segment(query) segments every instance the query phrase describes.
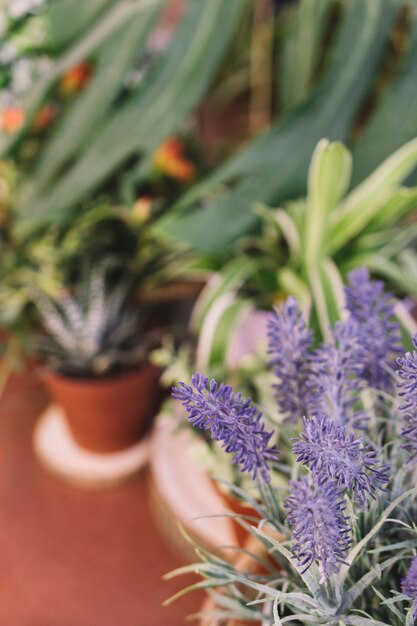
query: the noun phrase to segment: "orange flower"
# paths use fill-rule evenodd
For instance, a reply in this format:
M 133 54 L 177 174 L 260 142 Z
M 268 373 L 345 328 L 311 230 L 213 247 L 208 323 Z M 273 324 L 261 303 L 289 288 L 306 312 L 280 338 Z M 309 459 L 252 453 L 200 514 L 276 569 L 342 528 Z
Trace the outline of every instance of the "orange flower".
M 49 103 L 44 105 L 38 112 L 34 119 L 32 126 L 33 130 L 37 131 L 41 131 L 48 127 L 55 117 L 57 113 L 57 107 L 54 105 Z
M 134 220 L 140 222 L 144 222 L 148 221 L 151 215 L 152 199 L 150 196 L 142 196 L 134 203 L 131 214 Z
M 196 173 L 194 164 L 185 157 L 183 144 L 176 138 L 169 138 L 156 150 L 153 156 L 153 162 L 156 168 L 167 176 L 183 182 L 191 182 L 195 177 Z
M 90 81 L 93 73 L 93 67 L 91 63 L 87 62 L 81 62 L 66 72 L 62 77 L 60 84 L 60 90 L 65 95 L 70 95 L 86 87 Z
M 0 112 L 0 127 L 2 131 L 10 134 L 18 131 L 23 126 L 25 119 L 25 113 L 22 107 L 15 105 L 7 108 Z

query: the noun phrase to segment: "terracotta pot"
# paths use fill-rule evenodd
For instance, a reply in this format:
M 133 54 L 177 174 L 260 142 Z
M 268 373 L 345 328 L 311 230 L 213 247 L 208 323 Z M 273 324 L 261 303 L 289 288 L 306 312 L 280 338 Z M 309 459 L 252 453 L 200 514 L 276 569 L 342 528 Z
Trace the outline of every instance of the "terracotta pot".
M 198 296 L 205 285 L 205 281 L 199 280 L 193 281 L 186 281 L 160 286 L 162 287 L 137 292 L 138 301 L 142 312 L 145 310 L 149 328 L 169 328 L 171 333 L 174 332 L 181 337 L 188 332 L 188 326 L 193 307 Z
M 216 480 L 212 480 L 214 487 L 223 500 L 228 509 L 237 515 L 252 517 L 259 521 L 260 517 L 258 511 L 244 501 L 240 499 L 231 492 L 221 486 Z M 248 540 L 252 535 L 234 519 L 232 518 L 231 520 L 238 544 L 241 547 L 245 546 Z M 256 521 L 246 520 L 250 524 L 256 524 Z
M 160 372 L 154 365 L 146 364 L 137 370 L 113 377 L 102 379 L 80 379 L 61 376 L 51 373 L 45 374 L 45 381 L 53 397 L 61 406 L 67 419 L 69 427 L 74 438 L 81 447 L 94 452 L 103 453 L 119 451 L 136 443 L 145 432 L 151 419 L 158 409 L 160 398 L 158 382 Z

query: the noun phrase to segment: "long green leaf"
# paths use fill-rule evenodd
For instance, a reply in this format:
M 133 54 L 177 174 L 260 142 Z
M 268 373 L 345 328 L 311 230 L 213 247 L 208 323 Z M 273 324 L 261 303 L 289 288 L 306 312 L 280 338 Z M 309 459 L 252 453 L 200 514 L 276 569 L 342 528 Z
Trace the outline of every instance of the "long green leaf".
M 323 137 L 331 139 L 344 139 L 383 54 L 397 10 L 396 0 L 382 0 L 375 2 L 364 2 L 360 0 L 351 0 L 345 5 L 344 18 L 330 68 L 314 94 L 301 106 L 296 108 L 268 133 L 258 138 L 244 151 L 228 163 L 176 206 L 160 225 L 163 232 L 204 250 L 213 251 L 222 250 L 238 237 L 254 228 L 258 222 L 252 210 L 253 203 L 258 200 L 268 203 L 276 203 L 305 191 L 306 174 L 312 152 L 317 142 Z M 218 201 L 207 203 L 211 193 L 215 194 L 219 186 L 226 183 L 231 186 L 231 191 Z M 187 215 L 178 215 L 177 210 L 196 209 Z
M 309 92 L 321 49 L 320 45 L 327 11 L 331 0 L 300 0 L 292 21 L 285 36 L 282 54 L 282 64 L 279 83 L 280 91 L 279 95 L 282 107 L 288 109 L 301 101 Z
M 383 207 L 394 198 L 397 193 L 396 185 L 404 180 L 407 176 L 417 165 L 417 139 L 414 139 L 395 152 L 364 181 L 348 195 L 343 204 L 331 215 L 331 234 L 327 248 L 328 254 L 333 254 L 365 228 L 378 214 Z
M 402 145 L 417 136 L 417 8 L 415 3 L 410 3 L 411 37 L 409 48 L 402 62 L 402 66 L 399 73 L 383 92 L 377 107 L 366 128 L 353 147 L 353 184 L 357 184 L 372 172 L 381 162 Z
M 232 291 L 236 292 L 254 271 L 255 267 L 253 260 L 248 257 L 240 256 L 233 260 L 222 268 L 220 272 L 214 275 L 204 288 L 199 297 L 192 315 L 191 325 L 195 332 L 199 332 L 206 316 L 209 312 L 211 307 L 221 295 Z
M 144 0 L 140 3 L 130 0 L 120 0 L 78 41 L 64 54 L 46 75 L 42 77 L 28 95 L 26 105 L 26 112 L 25 123 L 21 129 L 13 135 L 0 138 L 0 156 L 7 155 L 21 139 L 31 124 L 37 111 L 52 87 L 62 74 L 89 56 L 102 45 L 106 39 L 131 17 L 146 10 L 150 6 L 161 0 Z
M 366 230 L 370 232 L 378 231 L 398 223 L 401 219 L 411 212 L 417 209 L 417 187 L 409 188 L 401 187 L 394 195 L 389 198 L 385 205 L 381 206 L 378 212 L 368 225 Z
M 351 167 L 351 155 L 341 143 L 330 143 L 326 140 L 321 140 L 315 149 L 309 171 L 307 201 L 306 205 L 304 230 L 305 260 L 307 264 L 316 262 L 323 253 L 329 214 L 334 209 L 345 192 L 350 181 Z
M 114 0 L 88 0 L 88 2 L 81 0 L 59 0 L 50 2 L 50 6 L 48 10 L 51 37 L 55 45 L 59 47 L 63 47 L 73 41 L 85 32 L 114 2 Z
M 382 255 L 376 254 L 369 254 L 361 257 L 361 264 L 366 265 L 370 269 L 395 285 L 404 292 L 417 297 L 417 278 L 415 275 L 404 272 L 397 261 L 389 259 Z
M 158 65 L 134 96 L 116 113 L 105 127 L 98 133 L 85 153 L 63 177 L 48 194 L 26 207 L 22 219 L 22 224 L 26 229 L 52 222 L 57 222 L 65 218 L 78 201 L 105 181 L 109 175 L 134 155 L 152 152 L 164 138 L 175 131 L 198 102 L 213 76 L 235 29 L 243 4 L 243 0 L 230 0 L 226 3 L 221 0 L 196 0 L 188 3 L 185 17 Z M 216 33 L 216 45 L 213 46 L 213 34 Z
M 81 147 L 87 145 L 93 131 L 103 120 L 125 79 L 127 71 L 139 57 L 146 44 L 146 38 L 155 22 L 162 8 L 161 1 L 139 15 L 130 16 L 104 45 L 98 60 L 98 65 L 93 79 L 87 90 L 81 94 L 59 126 L 50 141 L 42 151 L 40 161 L 33 177 L 35 188 L 31 191 L 36 198 L 42 189 L 62 169 L 64 165 L 70 163 Z
M 203 371 L 217 365 L 225 363 L 227 355 L 230 349 L 230 345 L 241 323 L 241 321 L 248 313 L 251 307 L 250 302 L 243 299 L 236 299 L 232 291 L 219 297 L 210 309 L 208 314 L 205 318 L 200 332 L 196 357 L 197 368 Z

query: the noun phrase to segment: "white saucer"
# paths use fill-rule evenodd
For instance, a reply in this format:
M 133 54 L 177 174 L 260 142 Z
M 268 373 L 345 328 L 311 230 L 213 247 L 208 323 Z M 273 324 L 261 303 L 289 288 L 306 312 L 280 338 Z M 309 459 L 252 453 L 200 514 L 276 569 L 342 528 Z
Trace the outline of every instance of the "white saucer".
M 33 442 L 35 453 L 44 466 L 50 471 L 73 484 L 89 487 L 104 487 L 119 484 L 138 472 L 149 462 L 149 438 L 142 439 L 135 445 L 124 450 L 112 453 L 98 453 L 90 452 L 80 447 L 73 438 L 62 411 L 58 405 L 52 404 L 46 410 L 39 419 L 33 434 Z

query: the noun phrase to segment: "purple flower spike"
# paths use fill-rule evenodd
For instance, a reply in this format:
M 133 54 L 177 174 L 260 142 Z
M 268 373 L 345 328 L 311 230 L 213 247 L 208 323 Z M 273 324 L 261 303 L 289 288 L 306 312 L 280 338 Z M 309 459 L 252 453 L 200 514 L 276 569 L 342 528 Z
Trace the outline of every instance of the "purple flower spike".
M 306 383 L 308 375 L 309 353 L 312 342 L 312 331 L 308 328 L 298 307 L 297 300 L 290 296 L 280 309 L 275 310 L 268 323 L 269 352 L 272 356 L 270 363 L 278 380 L 275 386 L 278 405 L 281 412 L 288 421 L 296 422 L 306 413 L 308 389 Z
M 389 479 L 388 473 L 390 469 L 388 465 L 378 465 L 375 452 L 371 445 L 363 445 L 361 438 L 355 438 L 352 433 L 346 433 L 344 426 L 333 423 L 326 414 L 304 419 L 304 431 L 293 445 L 293 451 L 297 456 L 297 461 L 308 466 L 313 475 L 315 482 L 322 484 L 330 481 L 335 483 L 341 491 L 345 490 L 350 491 L 356 504 L 364 511 L 367 497 L 376 498 L 377 489 L 384 489 L 384 485 Z
M 314 562 L 318 563 L 323 578 L 327 578 L 333 573 L 337 573 L 340 568 L 340 564 L 344 563 L 351 544 L 350 536 L 350 529 L 345 512 L 345 501 L 336 484 L 331 482 L 315 485 L 310 485 L 306 477 L 299 481 L 291 483 L 291 491 L 285 505 L 288 521 L 292 528 L 294 544 L 292 548 L 293 555 L 304 573 Z
M 253 480 L 259 478 L 265 482 L 270 482 L 269 463 L 278 459 L 279 452 L 274 445 L 268 446 L 273 432 L 266 431 L 262 418 L 262 414 L 249 398 L 243 399 L 240 393 L 234 394 L 231 386 L 223 384 L 218 385 L 215 380 L 209 381 L 207 377 L 197 373 L 192 378 L 192 387 L 180 381 L 178 388 L 173 388 L 172 398 L 180 400 L 188 412 L 188 419 L 193 426 L 205 430 L 211 431 L 212 439 L 222 441 L 225 452 L 234 453 L 233 462 L 239 465 L 241 470 L 251 473 Z
M 384 286 L 382 281 L 371 281 L 367 268 L 359 268 L 348 275 L 350 285 L 345 287 L 346 305 L 351 317 L 358 322 L 361 341 L 366 351 L 367 357 L 365 375 L 370 385 L 380 390 L 392 393 L 394 388 L 394 380 L 388 369 L 395 362 L 395 358 L 401 350 L 401 338 L 400 327 L 394 318 L 394 306 L 391 293 L 384 293 Z
M 417 556 L 412 561 L 408 572 L 406 578 L 402 580 L 401 584 L 403 593 L 409 597 L 413 601 L 412 608 L 412 615 L 414 620 L 417 621 Z
M 417 352 L 413 350 L 413 352 L 408 352 L 396 361 L 402 368 L 397 372 L 402 381 L 397 385 L 399 389 L 399 396 L 403 398 L 404 402 L 400 407 L 403 413 L 406 426 L 402 431 L 402 435 L 406 441 L 402 446 L 410 452 L 410 461 L 417 462 Z M 417 349 L 417 333 L 413 338 L 413 344 Z
M 363 347 L 359 339 L 357 323 L 350 318 L 346 323 L 336 323 L 333 333 L 334 342 L 330 344 L 325 343 L 312 354 L 311 361 L 311 374 L 308 383 L 311 389 L 310 398 L 310 414 L 326 413 L 336 422 L 340 424 L 348 424 L 354 428 L 363 428 L 368 418 L 364 412 L 357 408 L 359 394 L 361 389 L 365 355 Z

